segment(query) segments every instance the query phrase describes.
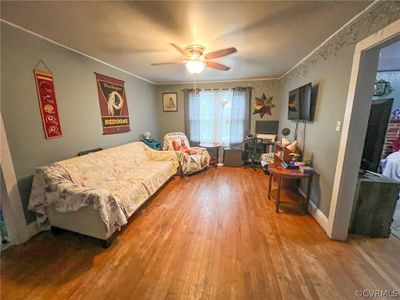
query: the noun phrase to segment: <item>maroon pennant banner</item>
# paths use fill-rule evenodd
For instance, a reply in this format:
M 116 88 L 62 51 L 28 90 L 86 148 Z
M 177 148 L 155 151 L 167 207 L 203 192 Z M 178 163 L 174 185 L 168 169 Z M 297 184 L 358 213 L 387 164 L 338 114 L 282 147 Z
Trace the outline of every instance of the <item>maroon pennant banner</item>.
M 34 69 L 34 74 L 36 86 L 42 120 L 45 135 L 46 139 L 48 139 L 62 136 L 62 132 L 56 100 L 55 91 L 52 74 L 36 71 Z

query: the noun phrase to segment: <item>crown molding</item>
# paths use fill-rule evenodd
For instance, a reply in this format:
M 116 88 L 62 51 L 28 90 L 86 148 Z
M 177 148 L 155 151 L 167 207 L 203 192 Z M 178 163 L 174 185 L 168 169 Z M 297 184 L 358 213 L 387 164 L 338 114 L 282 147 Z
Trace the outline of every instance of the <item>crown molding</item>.
M 107 66 L 108 66 L 125 73 L 138 79 L 145 81 L 154 85 L 155 83 L 145 78 L 118 67 L 106 62 L 92 56 L 83 52 L 70 47 L 55 41 L 51 39 L 25 28 L 6 20 L 2 18 L 0 18 L 0 22 L 7 24 L 22 31 L 26 32 L 39 38 L 61 47 L 69 50 L 79 54 L 93 60 L 101 63 Z
M 275 78 L 245 78 L 241 79 L 223 80 L 203 81 L 190 81 L 170 82 L 159 82 L 153 83 L 158 86 L 169 85 L 178 85 L 195 84 L 193 83 L 200 84 L 219 83 L 241 82 L 248 81 L 264 81 L 279 80 L 281 79 L 277 77 Z

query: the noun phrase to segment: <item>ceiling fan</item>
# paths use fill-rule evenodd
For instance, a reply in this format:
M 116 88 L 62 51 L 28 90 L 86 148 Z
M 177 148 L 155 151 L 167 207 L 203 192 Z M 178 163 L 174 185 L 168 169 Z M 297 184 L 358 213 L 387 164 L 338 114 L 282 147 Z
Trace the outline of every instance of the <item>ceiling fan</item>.
M 236 52 L 238 50 L 234 47 L 223 49 L 204 54 L 205 48 L 204 46 L 195 44 L 190 44 L 183 48 L 171 42 L 171 45 L 187 58 L 185 60 L 173 62 L 156 63 L 150 64 L 153 66 L 161 65 L 178 64 L 185 64 L 188 71 L 192 74 L 196 75 L 202 72 L 205 66 L 214 69 L 222 71 L 229 71 L 230 67 L 210 60 L 226 56 Z

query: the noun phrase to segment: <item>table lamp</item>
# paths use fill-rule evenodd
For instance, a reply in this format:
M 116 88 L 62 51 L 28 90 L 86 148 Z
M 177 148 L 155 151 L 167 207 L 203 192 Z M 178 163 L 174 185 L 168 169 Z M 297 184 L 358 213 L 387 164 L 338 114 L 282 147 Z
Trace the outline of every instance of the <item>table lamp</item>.
M 281 131 L 281 133 L 286 139 L 287 137 L 290 133 L 290 129 L 288 128 L 283 128 Z
M 148 131 L 147 131 L 143 133 L 143 137 L 146 141 L 147 140 L 151 141 L 152 140 L 152 136 L 150 132 Z
M 281 142 L 284 147 L 286 147 L 289 143 L 290 145 L 290 140 L 287 138 L 290 133 L 290 129 L 289 128 L 285 128 L 281 130 L 281 134 L 285 137 L 283 139 L 282 137 L 282 142 Z

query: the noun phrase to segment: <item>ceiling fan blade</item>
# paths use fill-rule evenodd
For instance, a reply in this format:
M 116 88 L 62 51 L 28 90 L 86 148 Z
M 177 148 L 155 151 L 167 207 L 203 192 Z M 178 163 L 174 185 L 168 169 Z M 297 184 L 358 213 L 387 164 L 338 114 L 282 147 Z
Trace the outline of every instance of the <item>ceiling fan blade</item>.
M 177 45 L 173 43 L 170 44 L 182 54 L 186 56 L 189 56 L 190 54 L 189 52 Z
M 184 61 L 178 61 L 174 62 L 170 62 L 154 63 L 150 64 L 153 66 L 162 65 L 166 65 L 179 64 L 183 64 L 186 62 Z
M 206 63 L 205 63 L 207 67 L 215 69 L 225 71 L 227 71 L 231 68 L 222 64 L 210 61 L 206 61 Z
M 238 51 L 237 50 L 235 47 L 231 47 L 229 48 L 223 49 L 211 52 L 205 55 L 206 58 L 208 59 L 212 59 L 221 57 L 229 55 Z

